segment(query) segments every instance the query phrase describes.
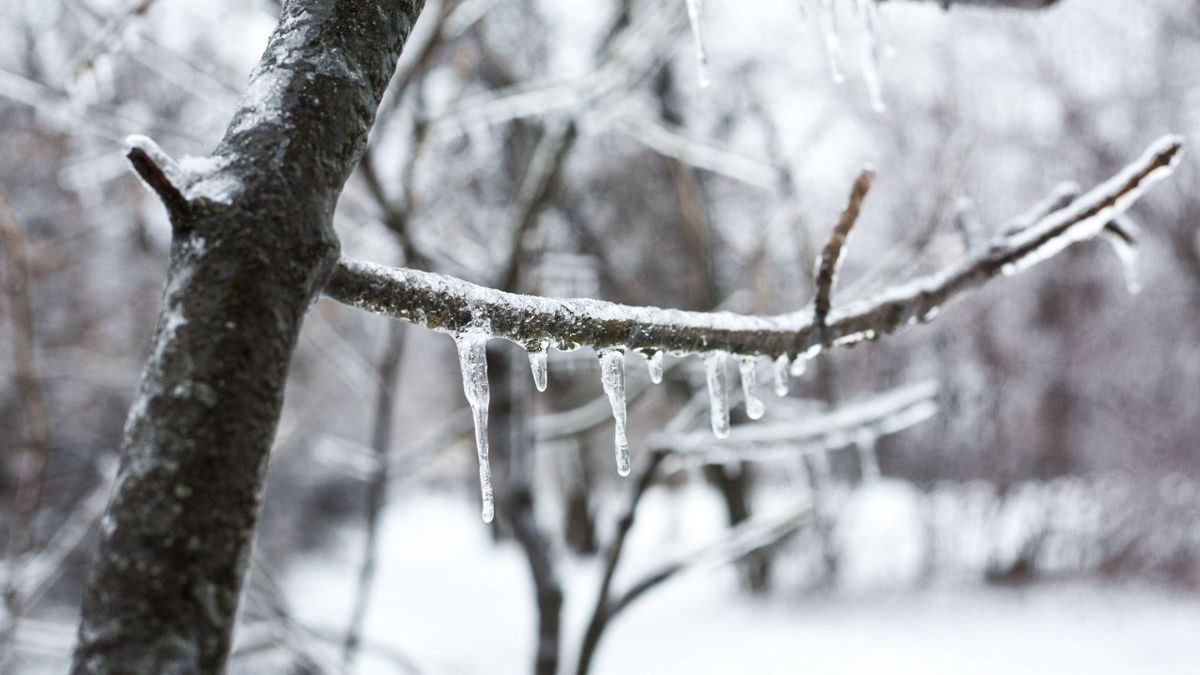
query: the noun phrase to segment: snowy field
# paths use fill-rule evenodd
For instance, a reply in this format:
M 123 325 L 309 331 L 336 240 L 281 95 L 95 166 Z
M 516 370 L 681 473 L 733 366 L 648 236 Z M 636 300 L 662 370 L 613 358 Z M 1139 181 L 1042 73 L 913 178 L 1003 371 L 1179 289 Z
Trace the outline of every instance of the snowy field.
M 907 673 L 936 674 L 1087 673 L 1184 674 L 1200 670 L 1200 599 L 1159 589 L 1081 584 L 1042 584 L 1015 590 L 962 586 L 822 596 L 782 591 L 760 601 L 739 593 L 731 569 L 691 571 L 646 596 L 616 620 L 602 641 L 593 673 Z M 424 673 L 525 673 L 531 670 L 535 614 L 526 564 L 516 544 L 493 545 L 475 506 L 456 495 L 428 494 L 397 500 L 385 518 L 379 574 L 366 629 L 369 644 L 386 645 L 407 657 Z M 668 552 L 686 550 L 715 534 L 695 523 L 719 523 L 719 505 L 697 489 L 671 495 L 662 490 L 648 494 L 617 588 Z M 340 632 L 345 626 L 360 541 L 347 538 L 288 570 L 285 583 L 295 615 L 310 625 Z M 594 600 L 598 567 L 566 560 L 562 579 L 567 596 L 564 665 L 572 670 L 578 641 Z M 368 660 L 364 672 L 393 673 L 397 666 Z

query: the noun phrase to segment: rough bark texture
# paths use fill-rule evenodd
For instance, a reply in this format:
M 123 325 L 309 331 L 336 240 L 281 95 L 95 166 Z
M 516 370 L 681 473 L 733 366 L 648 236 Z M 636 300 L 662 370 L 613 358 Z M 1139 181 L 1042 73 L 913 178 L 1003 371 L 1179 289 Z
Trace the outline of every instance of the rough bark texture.
M 182 167 L 136 143 L 128 152 L 134 167 L 167 206 L 174 229 L 168 278 L 152 353 L 126 427 L 121 467 L 104 522 L 102 544 L 85 597 L 73 673 L 220 673 L 224 668 L 257 516 L 267 458 L 281 408 L 288 365 L 304 314 L 323 286 L 338 257 L 338 244 L 330 222 L 341 188 L 361 156 L 376 109 L 412 25 L 424 4 L 421 0 L 293 0 L 284 4 L 278 25 L 251 80 L 249 90 L 212 159 Z

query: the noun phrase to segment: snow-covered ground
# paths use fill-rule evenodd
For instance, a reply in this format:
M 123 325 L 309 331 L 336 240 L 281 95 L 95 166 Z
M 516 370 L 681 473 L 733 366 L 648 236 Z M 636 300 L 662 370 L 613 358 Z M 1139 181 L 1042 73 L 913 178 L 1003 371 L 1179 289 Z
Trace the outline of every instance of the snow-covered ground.
M 934 674 L 1043 673 L 1195 673 L 1200 666 L 1200 598 L 1149 588 L 1084 585 L 1038 585 L 1017 590 L 962 586 L 888 590 L 823 597 L 783 591 L 763 600 L 739 594 L 732 571 L 690 572 L 644 597 L 611 626 L 601 645 L 593 673 L 909 673 Z M 531 670 L 535 616 L 526 564 L 515 544 L 493 545 L 474 505 L 457 495 L 428 493 L 399 499 L 386 514 L 378 579 L 366 627 L 368 643 L 383 644 L 405 655 L 426 673 L 525 673 Z M 719 504 L 697 488 L 669 494 L 663 489 L 649 494 L 631 544 L 624 575 L 618 575 L 618 587 L 667 551 L 685 550 L 716 534 L 703 523 L 721 523 Z M 345 627 L 360 540 L 344 539 L 288 571 L 285 583 L 292 610 L 306 623 L 338 631 Z M 570 665 L 594 597 L 598 570 L 593 564 L 565 559 L 562 574 L 567 597 L 564 659 Z M 395 666 L 367 661 L 369 672 L 395 673 Z

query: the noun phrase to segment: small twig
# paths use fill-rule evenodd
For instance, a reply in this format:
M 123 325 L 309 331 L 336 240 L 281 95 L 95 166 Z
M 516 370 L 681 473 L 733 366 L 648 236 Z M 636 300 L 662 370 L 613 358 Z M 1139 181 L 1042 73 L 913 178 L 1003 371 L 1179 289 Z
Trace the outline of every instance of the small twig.
M 365 516 L 366 532 L 366 543 L 358 576 L 351 617 L 343 639 L 342 665 L 348 669 L 353 665 L 362 640 L 362 634 L 376 570 L 381 529 L 381 517 L 388 498 L 388 488 L 391 472 L 390 460 L 394 415 L 395 390 L 399 382 L 400 364 L 404 349 L 404 326 L 394 323 L 388 326 L 385 349 L 378 366 L 380 380 L 376 395 L 372 434 L 372 447 L 376 461 L 372 475 L 367 487 Z
M 576 671 L 576 675 L 587 675 L 599 641 L 609 621 L 612 617 L 610 595 L 612 591 L 612 584 L 629 534 L 633 527 L 637 511 L 643 497 L 648 489 L 653 484 L 659 466 L 666 457 L 665 453 L 652 452 L 643 462 L 633 483 L 626 507 L 617 522 L 617 529 L 604 554 L 604 570 L 597 597 L 590 620 L 581 644 Z
M 158 196 L 165 206 L 172 223 L 177 227 L 189 210 L 189 202 L 179 188 L 179 171 L 178 164 L 152 140 L 144 136 L 133 135 L 125 140 L 125 153 L 130 165 L 146 186 Z
M 774 546 L 810 521 L 813 516 L 813 507 L 807 499 L 786 510 L 782 516 L 756 516 L 741 522 L 729 530 L 723 538 L 700 549 L 683 555 L 659 566 L 654 572 L 648 573 L 610 604 L 608 615 L 609 621 L 642 596 L 682 572 L 704 564 L 717 565 L 741 559 L 755 552 Z
M 545 129 L 539 142 L 521 183 L 510 249 L 506 258 L 506 263 L 499 277 L 499 288 L 512 292 L 516 290 L 519 277 L 522 249 L 526 236 L 550 202 L 567 157 L 574 145 L 577 133 L 574 123 L 565 123 L 559 126 Z
M 853 185 L 848 202 L 826 244 L 819 259 L 815 277 L 816 295 L 814 301 L 813 323 L 819 332 L 824 332 L 828 315 L 832 307 L 832 296 L 837 270 L 841 262 L 849 234 L 857 221 L 863 203 L 870 189 L 873 178 L 873 170 L 869 167 L 862 170 Z
M 962 240 L 964 250 L 969 253 L 975 250 L 980 242 L 984 239 L 984 227 L 976 211 L 974 203 L 969 197 L 963 196 L 956 201 L 954 208 L 953 220 Z

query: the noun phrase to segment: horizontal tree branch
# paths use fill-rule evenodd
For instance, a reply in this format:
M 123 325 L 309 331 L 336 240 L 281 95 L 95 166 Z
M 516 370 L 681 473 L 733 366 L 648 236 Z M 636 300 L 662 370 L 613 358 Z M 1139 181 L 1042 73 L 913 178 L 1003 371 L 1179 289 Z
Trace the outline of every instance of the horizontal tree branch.
M 781 458 L 792 458 L 805 454 L 830 451 L 852 444 L 864 436 L 876 438 L 896 433 L 928 419 L 937 413 L 936 398 L 939 390 L 935 381 L 928 381 L 902 387 L 839 407 L 832 411 L 791 421 L 737 426 L 731 429 L 729 437 L 718 439 L 707 429 L 684 432 L 659 432 L 651 435 L 645 443 L 650 450 L 669 454 L 687 465 L 695 463 L 726 463 L 732 461 L 762 461 Z
M 945 9 L 949 9 L 953 6 L 958 5 L 994 9 L 1007 9 L 1038 10 L 1048 8 L 1057 4 L 1060 0 L 906 0 L 910 2 L 935 2 Z M 888 0 L 877 0 L 882 3 Z
M 623 305 L 591 299 L 554 299 L 500 292 L 443 275 L 343 259 L 324 289 L 327 295 L 340 302 L 452 334 L 468 329 L 481 330 L 537 350 L 552 346 L 569 350 L 580 346 L 688 353 L 719 351 L 748 355 L 786 356 L 813 355 L 825 343 L 841 345 L 879 337 L 932 318 L 952 299 L 997 277 L 1019 272 L 1062 251 L 1069 245 L 1095 237 L 1106 224 L 1129 209 L 1147 189 L 1167 176 L 1181 154 L 1182 138 L 1171 136 L 1156 141 L 1141 157 L 1111 179 L 1024 229 L 996 236 L 988 246 L 948 268 L 829 312 L 823 331 L 816 328 L 811 310 L 772 316 L 748 316 L 724 312 L 706 313 Z

